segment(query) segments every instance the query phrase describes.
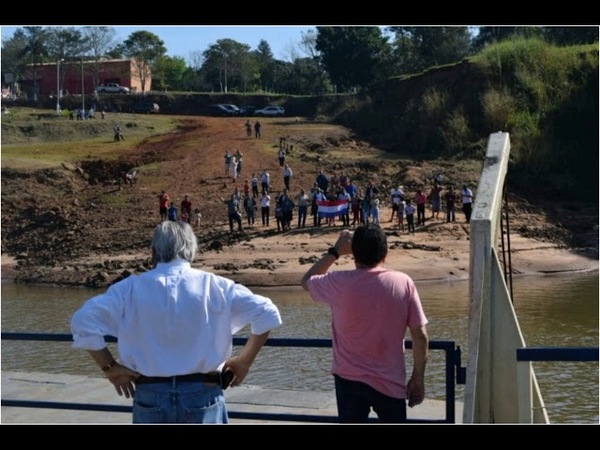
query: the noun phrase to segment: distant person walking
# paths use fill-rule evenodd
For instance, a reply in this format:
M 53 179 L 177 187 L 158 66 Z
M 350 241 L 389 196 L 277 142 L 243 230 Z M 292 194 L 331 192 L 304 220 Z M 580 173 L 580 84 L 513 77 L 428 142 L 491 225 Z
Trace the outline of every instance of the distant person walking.
M 417 225 L 425 225 L 425 213 L 427 201 L 428 200 L 427 196 L 423 191 L 419 189 L 416 194 L 415 199 L 417 210 Z
M 251 182 L 252 196 L 256 198 L 260 197 L 259 196 L 259 189 L 258 191 L 259 180 L 255 173 L 252 174 Z
M 473 197 L 473 193 L 471 189 L 465 184 L 464 184 L 461 191 L 462 203 L 462 207 L 465 217 L 467 223 L 470 223 L 471 214 L 472 214 Z
M 293 175 L 293 172 L 291 168 L 288 164 L 285 164 L 283 172 L 283 179 L 284 181 L 285 189 L 290 190 L 290 185 L 291 179 Z
M 181 220 L 185 221 L 186 222 L 191 223 L 192 213 L 192 204 L 190 200 L 189 199 L 188 195 L 185 195 L 183 200 L 182 201 L 180 206 L 181 212 Z
M 431 190 L 428 198 L 431 204 L 432 214 L 431 218 L 439 219 L 439 214 L 441 210 L 441 194 L 442 190 L 439 184 L 435 183 Z
M 159 213 L 161 220 L 162 221 L 163 221 L 167 220 L 169 203 L 170 202 L 170 198 L 168 194 L 163 190 L 162 190 L 158 197 L 159 201 Z
M 407 232 L 414 234 L 415 232 L 415 220 L 414 218 L 416 210 L 416 206 L 413 204 L 410 198 L 406 200 L 406 203 L 404 209 L 407 225 Z
M 234 223 L 237 223 L 239 232 L 243 231 L 242 223 L 241 206 L 241 198 L 235 194 L 231 194 L 230 198 L 226 200 L 219 196 L 222 202 L 227 205 L 228 214 L 228 218 L 230 233 L 233 233 L 234 229 Z
M 229 150 L 227 150 L 224 156 L 225 162 L 225 176 L 230 176 L 231 166 L 232 159 L 232 155 Z
M 262 125 L 261 125 L 260 121 L 257 120 L 254 125 L 255 134 L 255 138 L 261 138 L 261 129 Z
M 284 148 L 280 148 L 278 151 L 278 158 L 279 166 L 283 168 L 285 164 L 286 154 L 286 152 Z
M 306 219 L 308 212 L 308 207 L 311 200 L 308 196 L 302 188 L 297 198 L 298 214 L 298 228 L 304 228 L 306 224 Z
M 237 161 L 236 169 L 237 171 L 237 175 L 240 176 L 242 172 L 243 160 L 243 153 L 238 149 L 235 155 L 234 155 Z
M 261 183 L 262 193 L 264 196 L 265 192 L 267 195 L 270 191 L 270 184 L 271 186 L 270 179 L 270 175 L 268 171 L 264 170 L 261 175 Z
M 173 203 L 171 203 L 168 209 L 168 220 L 171 221 L 177 221 L 178 219 L 178 211 L 176 207 Z
M 200 227 L 201 223 L 202 215 L 199 208 L 196 208 L 194 211 L 194 216 L 195 220 L 194 224 L 196 228 Z
M 455 216 L 455 208 L 457 197 L 455 192 L 453 186 L 449 186 L 444 196 L 446 207 L 446 223 L 455 222 L 456 219 Z
M 265 226 L 269 226 L 270 206 L 270 197 L 267 192 L 263 192 L 260 201 L 261 211 L 262 225 Z

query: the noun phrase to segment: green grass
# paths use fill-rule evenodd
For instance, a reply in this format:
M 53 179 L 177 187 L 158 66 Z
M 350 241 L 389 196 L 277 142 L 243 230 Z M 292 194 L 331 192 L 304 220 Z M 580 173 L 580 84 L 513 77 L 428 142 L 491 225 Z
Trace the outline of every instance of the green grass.
M 98 158 L 109 160 L 118 158 L 125 150 L 157 135 L 168 133 L 176 129 L 178 120 L 172 117 L 159 115 L 107 114 L 107 120 L 96 119 L 84 121 L 74 121 L 55 114 L 50 110 L 34 110 L 30 108 L 14 108 L 2 120 L 2 140 L 1 155 L 2 167 L 23 168 L 33 169 L 55 167 L 63 163 L 75 163 L 83 159 Z M 114 142 L 113 126 L 117 123 L 121 125 L 126 141 Z

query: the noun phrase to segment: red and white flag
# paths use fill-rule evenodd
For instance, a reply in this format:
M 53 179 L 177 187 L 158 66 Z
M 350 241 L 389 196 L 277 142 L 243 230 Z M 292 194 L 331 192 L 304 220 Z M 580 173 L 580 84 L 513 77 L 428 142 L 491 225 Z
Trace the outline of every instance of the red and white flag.
M 319 217 L 323 218 L 327 218 L 336 217 L 342 215 L 347 215 L 349 208 L 349 204 L 347 200 L 337 200 L 331 201 L 325 200 L 317 201 L 318 209 L 318 213 Z

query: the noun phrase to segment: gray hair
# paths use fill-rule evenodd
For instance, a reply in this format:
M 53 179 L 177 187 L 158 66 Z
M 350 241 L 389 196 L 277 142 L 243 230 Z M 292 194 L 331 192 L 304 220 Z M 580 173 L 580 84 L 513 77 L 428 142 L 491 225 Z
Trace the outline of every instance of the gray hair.
M 155 228 L 152 244 L 154 258 L 156 262 L 169 262 L 175 259 L 184 259 L 191 263 L 194 259 L 197 249 L 197 240 L 193 230 L 189 223 L 181 221 L 164 221 Z

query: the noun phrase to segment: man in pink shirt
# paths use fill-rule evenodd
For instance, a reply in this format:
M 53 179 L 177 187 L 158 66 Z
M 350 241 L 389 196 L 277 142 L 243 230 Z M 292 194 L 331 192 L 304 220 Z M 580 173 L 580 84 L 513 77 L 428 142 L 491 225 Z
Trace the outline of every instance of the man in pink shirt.
M 305 273 L 301 283 L 315 301 L 328 304 L 331 308 L 333 353 L 332 374 L 334 375 L 338 415 L 341 423 L 366 423 L 371 409 L 377 414 L 379 421 L 387 423 L 401 423 L 406 421 L 406 401 L 409 407 L 421 404 L 424 399 L 424 378 L 429 342 L 426 327 L 427 322 L 414 281 L 402 272 L 386 269 L 384 265 L 388 250 L 386 235 L 378 225 L 370 223 L 358 227 L 354 233 L 343 229 L 334 246 Z M 356 269 L 328 272 L 332 264 L 341 256 L 350 254 L 354 257 Z M 405 355 L 405 336 L 408 328 L 412 341 L 413 365 L 411 376 L 407 383 Z

